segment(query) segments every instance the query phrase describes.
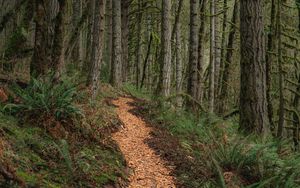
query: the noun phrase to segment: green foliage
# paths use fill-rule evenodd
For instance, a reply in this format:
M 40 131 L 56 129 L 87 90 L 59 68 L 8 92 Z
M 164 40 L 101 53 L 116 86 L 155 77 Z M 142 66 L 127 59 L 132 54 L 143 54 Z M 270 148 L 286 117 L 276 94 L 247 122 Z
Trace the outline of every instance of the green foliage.
M 5 140 L 8 145 L 4 145 L 4 150 L 1 150 L 1 160 L 4 158 L 12 164 L 17 169 L 16 174 L 20 179 L 24 180 L 26 187 L 51 187 L 55 188 L 62 187 L 102 187 L 108 183 L 115 184 L 119 177 L 127 178 L 123 171 L 126 165 L 123 157 L 114 145 L 109 145 L 101 146 L 98 141 L 92 141 L 80 131 L 76 132 L 69 132 L 69 137 L 64 140 L 56 140 L 51 136 L 41 127 L 34 125 L 22 124 L 15 117 L 0 113 L 0 128 L 1 136 L 0 141 Z M 0 177 L 0 187 L 19 187 L 16 182 L 6 182 Z M 108 126 L 106 121 L 102 121 L 98 120 L 94 127 Z M 111 121 L 112 117 L 106 117 Z
M 279 141 L 269 138 L 264 140 L 254 135 L 245 137 L 238 132 L 238 124 L 235 119 L 223 120 L 214 115 L 208 114 L 201 114 L 197 117 L 183 111 L 177 111 L 170 108 L 159 107 L 149 103 L 148 107 L 151 117 L 165 129 L 174 137 L 179 139 L 179 144 L 184 151 L 184 155 L 192 157 L 192 164 L 198 168 L 191 167 L 189 171 L 185 169 L 178 172 L 178 179 L 183 182 L 186 187 L 239 187 L 256 188 L 258 187 L 265 188 L 273 187 L 278 188 L 285 187 L 287 188 L 300 187 L 300 154 L 294 153 L 290 145 L 287 141 Z M 204 171 L 205 172 L 201 180 L 196 176 Z
M 73 104 L 75 100 L 77 95 L 76 88 L 70 81 L 63 80 L 56 84 L 51 81 L 54 79 L 50 76 L 43 79 L 32 79 L 27 88 L 23 89 L 16 85 L 12 88 L 17 97 L 21 100 L 19 104 L 9 104 L 4 107 L 11 112 L 16 113 L 20 113 L 31 116 L 48 117 L 55 117 L 56 120 L 60 120 L 74 116 L 82 115 L 81 111 L 78 107 Z
M 243 138 L 239 136 L 234 137 L 227 141 L 222 138 L 216 137 L 213 133 L 209 133 L 209 138 L 211 141 L 204 148 L 199 157 L 199 161 L 203 161 L 205 162 L 200 164 L 209 172 L 212 174 L 208 180 L 218 187 L 223 187 L 235 185 L 242 185 L 253 188 L 254 187 L 278 187 L 276 188 L 285 187 L 290 188 L 295 187 L 299 187 L 300 173 L 300 155 L 296 154 L 289 150 L 288 144 L 276 141 L 269 140 L 264 142 L 254 137 Z M 226 174 L 233 174 L 230 178 L 226 177 Z
M 137 89 L 136 86 L 135 86 L 131 84 L 127 83 L 123 85 L 123 90 L 127 93 L 133 96 L 134 97 L 138 98 L 149 99 L 151 98 L 151 94 L 145 90 L 143 89 Z
M 35 186 L 37 184 L 38 180 L 37 176 L 29 173 L 28 172 L 20 171 L 21 170 L 17 171 L 17 173 L 18 177 L 22 178 L 26 183 L 27 181 L 27 185 L 30 186 Z
M 69 171 L 71 177 L 73 175 L 73 171 L 74 171 L 72 159 L 69 151 L 69 146 L 66 140 L 63 139 L 59 141 L 60 143 L 58 144 L 54 143 L 54 144 L 56 148 L 59 152 L 60 154 L 63 158 L 64 159 Z
M 103 64 L 101 69 L 100 78 L 103 84 L 104 83 L 109 83 L 110 77 L 110 71 L 109 67 L 110 68 L 108 64 Z
M 90 175 L 93 181 L 102 186 L 108 183 L 115 182 L 117 181 L 118 177 L 126 178 L 126 176 L 121 170 L 125 165 L 121 155 L 119 153 L 109 149 L 105 149 L 105 150 L 97 145 L 89 146 L 82 148 L 74 157 L 74 161 L 79 171 L 82 171 L 82 173 Z M 105 171 L 102 169 L 105 168 Z

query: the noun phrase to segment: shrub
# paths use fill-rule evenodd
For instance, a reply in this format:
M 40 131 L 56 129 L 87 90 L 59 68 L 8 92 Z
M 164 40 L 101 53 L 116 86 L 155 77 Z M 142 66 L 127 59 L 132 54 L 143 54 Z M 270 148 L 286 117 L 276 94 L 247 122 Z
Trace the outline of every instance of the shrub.
M 286 143 L 275 141 L 262 142 L 249 137 L 241 139 L 243 138 L 238 137 L 226 143 L 216 138 L 211 133 L 212 144 L 205 148 L 205 153 L 202 159 L 206 161 L 206 167 L 208 171 L 212 172 L 213 176 L 211 180 L 215 183 L 215 186 L 221 187 L 243 185 L 250 188 L 255 187 L 284 187 L 291 188 L 300 186 L 300 156 L 294 153 L 286 147 Z
M 69 81 L 63 80 L 58 83 L 54 84 L 53 82 L 53 76 L 48 76 L 43 79 L 32 79 L 28 86 L 24 89 L 18 86 L 19 85 L 14 85 L 12 89 L 15 94 L 17 99 L 17 103 L 8 104 L 3 108 L 7 111 L 8 110 L 12 113 L 20 114 L 31 117 L 54 117 L 58 121 L 72 117 L 77 116 L 82 114 L 80 109 L 76 106 L 74 104 L 77 94 L 75 85 Z

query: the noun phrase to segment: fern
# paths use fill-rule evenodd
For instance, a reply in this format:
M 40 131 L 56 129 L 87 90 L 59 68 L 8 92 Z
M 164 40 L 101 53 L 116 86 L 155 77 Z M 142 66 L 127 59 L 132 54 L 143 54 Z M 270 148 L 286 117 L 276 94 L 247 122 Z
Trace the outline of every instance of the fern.
M 52 84 L 52 76 L 49 76 L 44 79 L 35 79 L 33 78 L 27 88 L 23 89 L 17 85 L 14 85 L 12 89 L 18 98 L 20 98 L 21 104 L 7 104 L 4 108 L 4 110 L 8 110 L 13 113 L 22 113 L 26 115 L 37 116 L 46 115 L 55 117 L 58 121 L 72 116 L 83 115 L 78 107 L 73 104 L 76 98 L 77 94 L 76 88 L 73 84 L 68 81 L 64 80 L 56 84 Z
M 286 143 L 275 141 L 269 141 L 266 143 L 260 142 L 256 142 L 249 137 L 245 138 L 240 138 L 238 137 L 230 142 L 229 144 L 225 144 L 217 138 L 210 132 L 210 137 L 213 147 L 208 147 L 205 151 L 210 158 L 206 162 L 206 166 L 210 172 L 214 172 L 214 176 L 219 187 L 224 187 L 224 178 L 222 172 L 225 171 L 231 171 L 238 175 L 241 180 L 245 179 L 250 180 L 248 188 L 267 187 L 279 187 L 277 188 L 285 187 L 287 188 L 300 187 L 300 155 L 298 155 L 291 153 L 286 156 L 280 156 L 280 149 Z M 234 182 L 238 184 L 242 182 Z
M 70 174 L 72 176 L 74 171 L 73 164 L 69 150 L 69 146 L 66 140 L 62 139 L 62 141 L 61 139 L 59 145 L 54 142 L 54 145 L 61 155 L 65 161 Z

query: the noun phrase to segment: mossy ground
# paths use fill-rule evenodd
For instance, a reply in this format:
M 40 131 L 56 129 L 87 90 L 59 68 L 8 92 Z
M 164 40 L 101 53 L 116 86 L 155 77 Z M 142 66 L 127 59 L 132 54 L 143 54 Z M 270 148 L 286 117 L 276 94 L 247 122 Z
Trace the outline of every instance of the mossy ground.
M 94 103 L 90 102 L 87 96 L 83 97 L 77 104 L 83 109 L 85 116 L 77 119 L 71 122 L 63 122 L 64 129 L 55 128 L 50 132 L 44 128 L 33 123 L 27 123 L 35 121 L 25 121 L 20 117 L 15 117 L 0 113 L 0 164 L 2 168 L 0 176 L 0 187 L 6 187 L 10 188 L 17 187 L 51 187 L 55 188 L 64 187 L 102 187 L 106 185 L 114 185 L 122 183 L 126 183 L 126 164 L 121 153 L 116 145 L 110 138 L 110 134 L 118 129 L 120 123 L 112 107 L 105 97 L 110 96 L 117 96 L 118 92 L 114 90 L 109 86 L 104 86 L 104 90 Z M 63 130 L 64 134 L 57 134 Z
M 153 96 L 149 96 L 148 92 L 139 91 L 132 87 L 126 87 L 134 97 L 141 97 L 145 96 L 143 100 L 137 99 L 135 103 L 136 108 L 132 112 L 145 119 L 152 128 L 152 137 L 146 140 L 149 146 L 153 148 L 157 153 L 168 161 L 170 166 L 174 167 L 173 174 L 177 179 L 178 186 L 189 188 L 204 187 L 211 188 L 220 187 L 224 188 L 229 187 L 245 187 L 250 188 L 259 187 L 263 188 L 276 187 L 282 187 L 289 188 L 300 187 L 300 154 L 294 151 L 292 139 L 278 140 L 272 137 L 262 138 L 256 135 L 252 135 L 246 136 L 238 131 L 238 115 L 230 118 L 224 119 L 213 114 L 201 113 L 197 116 L 182 110 L 176 109 L 171 103 L 167 102 L 162 105 L 163 99 L 159 101 Z

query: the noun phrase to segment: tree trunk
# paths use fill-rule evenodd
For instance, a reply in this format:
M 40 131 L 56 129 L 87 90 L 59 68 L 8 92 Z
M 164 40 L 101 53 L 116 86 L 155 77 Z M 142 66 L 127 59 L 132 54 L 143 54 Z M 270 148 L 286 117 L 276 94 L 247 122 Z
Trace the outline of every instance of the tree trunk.
M 161 95 L 165 97 L 170 95 L 171 83 L 171 27 L 170 23 L 171 9 L 171 1 L 162 1 L 162 23 L 161 28 L 162 26 L 161 41 L 161 65 L 160 78 L 158 86 L 158 90 Z
M 238 20 L 239 2 L 236 1 L 238 0 L 235 0 L 233 14 L 231 22 L 231 25 L 229 34 L 227 48 L 225 45 L 226 50 L 224 62 L 224 68 L 221 85 L 220 94 L 220 101 L 219 112 L 222 113 L 223 113 L 228 110 L 227 107 L 227 102 L 226 102 L 228 95 L 228 84 L 229 86 L 228 80 L 229 82 L 230 65 L 232 64 L 233 60 L 234 45 L 234 41 L 236 33 L 236 31 Z
M 180 14 L 182 7 L 183 0 L 179 0 L 178 7 L 177 22 L 177 24 L 175 20 L 175 24 L 174 27 L 176 39 L 176 79 L 176 93 L 178 96 L 176 98 L 176 105 L 178 108 L 182 108 L 182 105 L 183 101 L 182 96 L 179 96 L 178 94 L 182 93 L 182 84 L 183 76 L 182 53 L 182 46 L 181 33 Z
M 210 41 L 210 71 L 209 90 L 209 112 L 212 113 L 214 112 L 215 94 L 215 79 L 216 57 L 216 30 L 215 25 L 216 27 L 215 18 L 215 9 L 216 3 L 215 5 L 215 0 L 211 0 L 210 5 L 210 12 L 211 16 L 210 25 L 210 34 L 211 32 Z
M 72 0 L 72 14 L 73 12 L 72 19 L 72 31 L 79 32 L 81 33 L 81 29 L 78 29 L 77 31 L 77 26 L 80 21 L 81 17 L 81 1 L 79 0 Z M 79 60 L 80 54 L 80 39 L 82 38 L 78 37 L 78 39 L 76 39 L 75 45 L 74 45 L 72 53 L 72 59 L 73 63 L 75 63 L 78 68 L 80 64 L 80 58 Z M 81 36 L 81 34 L 77 34 L 80 36 Z
M 277 59 L 279 75 L 279 112 L 278 116 L 279 116 L 278 126 L 277 133 L 277 137 L 280 138 L 283 136 L 284 119 L 285 113 L 285 107 L 284 102 L 285 104 L 284 97 L 284 74 L 282 56 L 282 50 L 281 27 L 281 0 L 277 0 L 277 43 L 278 41 L 277 48 L 278 48 L 277 53 Z
M 273 55 L 275 48 L 275 39 L 276 35 L 275 34 L 276 24 L 275 15 L 276 10 L 275 0 L 272 0 L 271 5 L 271 16 L 270 31 L 268 35 L 266 59 L 266 74 L 267 94 L 267 100 L 268 116 L 270 124 L 270 127 L 272 131 L 276 128 L 275 127 L 273 120 L 273 109 L 271 93 L 272 80 L 271 75 L 272 69 Z
M 296 92 L 292 103 L 293 109 L 292 119 L 294 120 L 293 123 L 294 130 L 293 131 L 293 136 L 294 146 L 296 151 L 299 151 L 299 133 L 300 115 L 300 94 L 299 96 L 300 90 L 300 74 L 298 68 L 298 63 L 297 59 L 298 53 L 298 49 L 295 49 L 294 55 L 295 59 L 295 65 L 297 82 Z M 300 42 L 296 42 L 297 46 L 299 43 Z M 300 33 L 300 27 L 298 32 Z
M 178 3 L 177 12 L 175 18 L 174 26 L 172 32 L 171 37 L 171 41 L 173 41 L 175 37 L 176 33 L 176 28 L 178 28 L 178 26 L 176 25 L 180 24 L 180 15 L 182 11 L 183 0 L 178 0 L 177 3 L 178 1 L 177 5 Z
M 111 76 L 113 71 L 112 68 L 112 64 L 111 66 L 112 60 L 112 16 L 113 18 L 112 9 L 112 0 L 106 0 L 107 5 L 106 10 L 107 8 L 106 15 L 107 15 L 106 20 L 107 25 L 106 26 L 107 30 L 106 45 L 106 49 L 105 53 L 106 55 L 105 60 L 108 67 L 109 72 L 109 76 Z
M 220 79 L 221 69 L 221 55 L 222 41 L 219 40 L 223 38 L 222 37 L 223 33 L 220 30 L 219 24 L 221 26 L 220 21 L 221 23 L 219 12 L 223 11 L 219 8 L 219 2 L 218 0 L 214 0 L 214 14 L 210 15 L 214 18 L 211 19 L 214 19 L 214 39 L 213 37 L 214 43 L 214 47 L 215 67 L 215 74 L 214 85 L 215 83 L 214 90 L 214 97 L 213 112 L 215 112 L 215 109 L 218 105 L 218 95 Z M 222 10 L 225 12 L 226 12 L 226 10 Z
M 144 59 L 143 70 L 142 75 L 141 84 L 140 88 L 142 89 L 144 84 L 145 76 L 146 78 L 146 73 L 147 65 L 151 49 L 152 42 L 153 38 L 152 34 L 150 34 L 150 39 L 149 39 L 147 51 L 145 61 Z
M 300 110 L 300 94 L 299 96 L 300 90 L 300 75 L 299 70 L 296 70 L 296 77 L 298 81 L 296 91 L 299 94 L 295 94 L 293 102 L 294 111 L 293 116 L 294 124 L 293 122 L 294 129 L 293 133 L 293 137 L 296 152 L 297 151 L 299 151 L 299 130 L 300 118 L 299 114 Z M 296 0 L 296 3 L 298 8 L 299 20 L 298 32 L 300 35 L 300 0 Z M 295 58 L 295 68 L 297 69 L 298 62 L 297 59 L 298 53 L 298 49 L 295 49 L 294 60 Z M 295 46 L 299 46 L 299 41 L 297 41 Z
M 55 32 L 53 44 L 52 61 L 52 68 L 55 72 L 55 80 L 59 80 L 59 79 L 61 75 L 64 70 L 64 33 L 65 27 L 64 20 L 65 4 L 65 0 L 58 0 L 59 6 L 59 11 L 56 17 L 55 24 L 55 28 L 54 30 Z
M 142 63 L 142 46 L 141 42 L 142 28 L 142 15 L 143 17 L 142 10 L 142 4 L 143 4 L 142 0 L 138 0 L 138 12 L 137 17 L 138 20 L 137 25 L 138 23 L 137 33 L 138 37 L 136 46 L 137 45 L 135 50 L 137 51 L 135 53 L 136 59 L 135 67 L 136 71 L 136 86 L 137 90 L 139 88 L 140 78 L 140 67 Z
M 197 64 L 198 79 L 197 98 L 197 99 L 201 104 L 202 102 L 204 88 L 203 71 L 204 60 L 203 57 L 204 42 L 204 38 L 206 27 L 205 21 L 206 17 L 205 12 L 207 0 L 201 0 L 200 3 L 200 22 L 198 46 L 198 66 Z
M 189 52 L 189 70 L 188 77 L 189 75 L 188 81 L 187 93 L 194 99 L 196 100 L 197 98 L 198 77 L 198 21 L 199 23 L 198 16 L 198 1 L 196 0 L 190 0 L 190 25 Z M 196 102 L 195 104 L 194 100 L 187 102 L 188 108 L 195 112 L 197 107 Z
M 93 29 L 95 9 L 94 4 L 95 6 L 95 0 L 89 0 L 88 3 L 87 8 L 89 9 L 88 14 L 89 12 L 88 19 L 87 35 L 86 50 L 86 59 L 90 60 L 91 59 L 93 38 Z M 86 61 L 87 65 L 83 66 L 82 69 L 83 72 L 87 72 L 89 71 L 88 69 L 90 66 L 91 61 Z
M 300 0 L 296 0 L 296 3 L 298 11 L 298 28 L 300 32 Z
M 218 106 L 219 108 L 222 104 L 222 102 L 220 98 L 221 92 L 222 83 L 222 79 L 224 71 L 225 64 L 226 64 L 225 60 L 226 50 L 226 41 L 227 35 L 226 37 L 227 21 L 227 14 L 228 4 L 227 0 L 224 0 L 223 3 L 223 17 L 222 28 L 221 45 L 221 57 L 220 64 L 221 62 L 220 69 L 220 74 L 218 80 L 218 87 L 216 93 L 217 98 L 218 96 Z
M 122 25 L 122 81 L 125 82 L 127 81 L 128 60 L 129 59 L 128 55 L 128 43 L 129 25 L 128 15 L 129 13 L 129 0 L 122 0 L 121 9 L 121 13 L 122 21 L 121 19 Z
M 37 76 L 45 74 L 48 70 L 49 64 L 49 60 L 47 56 L 48 47 L 47 42 L 48 40 L 47 35 L 48 37 L 47 32 L 46 13 L 44 7 L 43 1 L 37 0 L 35 2 L 35 10 L 36 14 L 35 19 L 35 26 L 36 24 L 35 31 L 35 38 L 34 51 L 33 60 L 31 63 L 31 68 L 30 66 L 31 74 L 32 74 Z
M 82 29 L 82 27 L 79 34 L 79 45 L 78 43 L 79 47 L 78 46 L 79 50 L 79 67 L 81 71 L 85 60 L 86 48 L 86 29 Z M 80 2 L 80 14 L 82 20 L 83 14 L 83 2 Z M 87 21 L 86 23 L 86 20 L 83 24 L 83 28 L 86 28 Z
M 240 16 L 241 52 L 241 78 L 240 101 L 240 130 L 247 134 L 255 133 L 262 134 L 264 137 L 269 131 L 269 127 L 266 98 L 266 77 L 265 54 L 265 44 L 263 16 L 264 4 L 264 0 L 241 0 Z
M 121 45 L 122 47 L 121 40 L 121 1 L 119 0 L 112 0 L 112 10 L 113 14 L 112 25 L 112 32 L 113 36 L 112 41 L 112 67 L 111 84 L 116 87 L 120 87 L 122 83 L 122 54 Z
M 92 46 L 91 63 L 90 64 L 87 85 L 91 87 L 92 97 L 94 99 L 95 99 L 99 87 L 100 77 L 100 72 L 101 66 L 103 59 L 103 53 L 104 33 L 104 16 L 105 8 L 104 1 L 106 0 L 96 0 L 94 3 L 94 8 L 95 8 L 94 12 L 94 16 L 93 33 L 92 32 L 93 37 Z

